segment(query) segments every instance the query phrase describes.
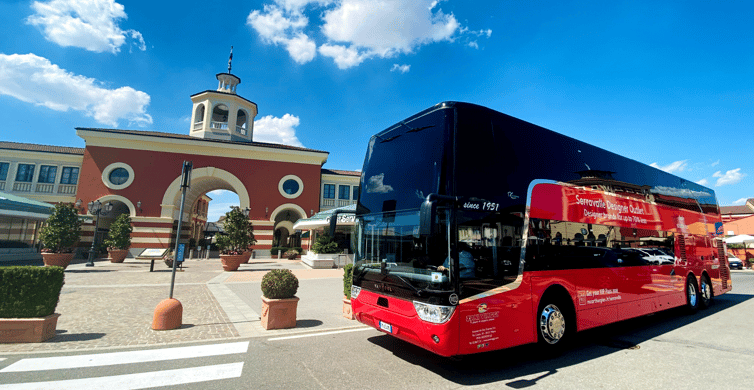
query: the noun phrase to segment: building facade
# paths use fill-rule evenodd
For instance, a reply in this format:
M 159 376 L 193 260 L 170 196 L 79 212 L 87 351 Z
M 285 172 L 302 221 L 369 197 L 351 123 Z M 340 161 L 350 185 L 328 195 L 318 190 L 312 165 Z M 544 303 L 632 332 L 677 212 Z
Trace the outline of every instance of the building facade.
M 249 209 L 249 217 L 255 227 L 256 249 L 263 253 L 272 247 L 299 244 L 307 245 L 293 228 L 294 223 L 322 210 L 356 203 L 360 172 L 322 169 L 329 152 L 299 147 L 253 141 L 253 123 L 258 111 L 255 103 L 236 94 L 240 78 L 228 72 L 217 74 L 218 88 L 192 95 L 192 119 L 186 134 L 99 128 L 76 128 L 76 134 L 85 141 L 85 148 L 76 148 L 0 142 L 0 190 L 44 202 L 77 204 L 80 214 L 88 214 L 86 204 L 91 201 L 110 202 L 114 206 L 111 214 L 100 217 L 98 239 L 121 213 L 130 215 L 133 227 L 131 254 L 137 255 L 146 248 L 167 248 L 174 244 L 178 219 L 183 218 L 181 239 L 202 238 L 206 225 L 210 191 L 227 190 L 238 194 L 240 209 Z M 183 215 L 179 215 L 181 208 L 181 169 L 184 161 L 192 161 L 193 169 Z M 90 245 L 95 234 L 93 222 L 83 227 L 82 248 Z

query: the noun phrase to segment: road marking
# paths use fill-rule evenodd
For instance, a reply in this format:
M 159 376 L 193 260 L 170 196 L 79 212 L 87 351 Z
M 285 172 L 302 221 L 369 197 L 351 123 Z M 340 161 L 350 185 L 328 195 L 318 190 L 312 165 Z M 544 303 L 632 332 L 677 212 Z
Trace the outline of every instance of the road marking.
M 289 336 L 273 338 L 268 339 L 268 341 L 277 341 L 293 339 L 311 337 L 328 335 L 335 334 L 360 331 L 371 330 L 374 328 L 368 327 L 363 327 L 365 328 L 351 329 L 343 330 L 326 332 L 320 333 L 309 334 Z
M 1 370 L 0 373 L 9 372 L 34 371 L 77 368 L 105 366 L 120 364 L 149 362 L 221 355 L 244 353 L 248 350 L 249 342 L 242 342 L 196 346 L 147 350 L 68 356 L 23 359 Z
M 8 358 L 0 358 L 0 361 L 6 360 Z
M 92 389 L 125 390 L 150 388 L 162 386 L 169 386 L 241 377 L 244 362 L 234 363 L 197 367 L 132 374 L 120 375 L 92 378 L 86 378 L 45 382 L 23 383 L 0 385 L 0 390 L 8 389 L 19 390 L 46 389 L 58 389 L 62 390 L 73 389 L 81 390 Z

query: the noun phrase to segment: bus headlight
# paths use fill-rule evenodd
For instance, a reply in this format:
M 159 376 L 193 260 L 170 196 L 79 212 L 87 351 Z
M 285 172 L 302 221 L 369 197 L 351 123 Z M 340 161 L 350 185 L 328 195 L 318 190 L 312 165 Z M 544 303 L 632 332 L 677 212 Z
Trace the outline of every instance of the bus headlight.
M 351 299 L 356 299 L 360 293 L 361 289 L 362 288 L 354 285 L 352 285 L 351 290 Z
M 415 310 L 420 318 L 425 321 L 439 324 L 446 323 L 454 311 L 455 306 L 441 306 L 428 304 L 420 302 L 414 301 Z

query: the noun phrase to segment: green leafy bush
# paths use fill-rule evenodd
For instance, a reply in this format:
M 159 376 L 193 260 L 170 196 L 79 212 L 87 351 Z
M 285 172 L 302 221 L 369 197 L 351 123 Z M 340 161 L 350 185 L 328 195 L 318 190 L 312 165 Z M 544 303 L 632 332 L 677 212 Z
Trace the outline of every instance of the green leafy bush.
M 346 264 L 344 267 L 343 285 L 344 285 L 344 294 L 350 301 L 351 297 L 352 278 L 353 274 L 353 264 Z
M 27 318 L 42 317 L 53 314 L 57 305 L 62 287 L 64 283 L 64 271 L 62 267 L 13 266 L 9 267 L 0 267 L 0 314 L 0 318 Z
M 251 222 L 248 218 L 238 207 L 235 207 L 225 214 L 225 221 L 223 225 L 224 235 L 217 236 L 217 244 L 220 249 L 222 254 L 231 255 L 241 254 L 249 249 L 256 241 L 253 232 L 253 227 Z
M 288 269 L 274 269 L 264 275 L 261 282 L 261 289 L 264 296 L 269 299 L 282 299 L 294 297 L 299 286 L 299 282 L 295 275 Z
M 40 238 L 47 252 L 62 253 L 66 251 L 71 252 L 71 247 L 79 240 L 81 231 L 81 223 L 76 210 L 72 204 L 56 204 L 52 213 L 40 231 Z
M 272 247 L 270 251 L 271 255 L 278 255 L 278 252 L 279 254 L 281 248 L 279 247 Z
M 316 241 L 312 247 L 313 252 L 323 254 L 329 254 L 340 253 L 341 249 L 339 248 L 337 243 L 327 234 L 323 234 L 317 237 Z
M 108 236 L 104 241 L 104 244 L 109 248 L 124 250 L 129 248 L 131 244 L 131 234 L 133 230 L 130 217 L 128 214 L 120 214 L 110 226 Z

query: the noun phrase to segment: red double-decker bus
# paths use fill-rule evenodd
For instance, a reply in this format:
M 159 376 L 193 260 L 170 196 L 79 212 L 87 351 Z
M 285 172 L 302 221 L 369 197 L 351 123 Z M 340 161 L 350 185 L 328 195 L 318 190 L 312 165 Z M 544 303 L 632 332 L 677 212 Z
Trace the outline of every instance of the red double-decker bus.
M 732 290 L 718 207 L 713 190 L 646 165 L 484 107 L 465 103 L 445 102 L 406 119 L 371 138 L 363 167 L 355 228 L 352 306 L 356 320 L 443 356 L 463 355 L 537 342 L 550 349 L 558 349 L 578 331 L 684 305 L 692 311 L 709 306 L 714 296 Z

